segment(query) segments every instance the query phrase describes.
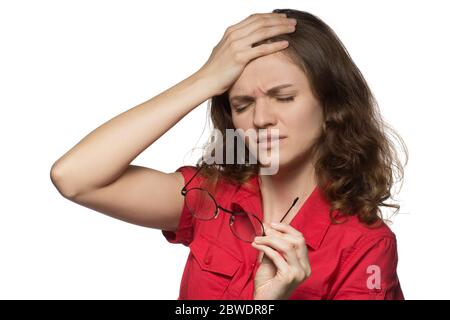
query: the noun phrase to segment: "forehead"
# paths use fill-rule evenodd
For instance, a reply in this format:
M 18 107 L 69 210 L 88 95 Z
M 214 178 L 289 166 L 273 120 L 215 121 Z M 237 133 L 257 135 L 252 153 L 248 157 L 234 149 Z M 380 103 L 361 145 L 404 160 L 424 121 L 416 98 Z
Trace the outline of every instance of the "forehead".
M 252 95 L 258 93 L 265 92 L 269 89 L 276 86 L 287 83 L 293 84 L 293 87 L 288 87 L 283 90 L 289 90 L 294 87 L 298 87 L 307 83 L 307 78 L 303 71 L 295 64 L 282 54 L 275 53 L 260 57 L 247 64 L 239 77 L 230 88 L 229 93 L 229 97 L 232 97 L 233 95 L 248 94 Z

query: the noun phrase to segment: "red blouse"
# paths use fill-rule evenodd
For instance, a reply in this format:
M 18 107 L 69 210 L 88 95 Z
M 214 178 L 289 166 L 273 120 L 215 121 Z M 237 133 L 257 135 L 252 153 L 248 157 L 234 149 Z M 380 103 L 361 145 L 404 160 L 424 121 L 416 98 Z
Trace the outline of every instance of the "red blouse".
M 298 286 L 288 299 L 404 299 L 396 270 L 398 262 L 396 237 L 386 224 L 378 228 L 368 228 L 362 225 L 354 215 L 342 224 L 332 224 L 328 214 L 329 204 L 318 187 L 316 187 L 289 224 L 302 233 L 306 241 L 310 263 L 312 270 L 311 276 Z M 215 220 L 204 221 L 193 218 L 185 203 L 176 232 L 161 231 L 170 243 L 181 243 L 191 248 L 183 274 L 178 299 L 253 299 L 253 281 L 257 268 L 258 251 L 249 244 L 235 237 L 229 227 L 230 215 L 221 210 Z M 255 214 L 263 221 L 262 199 L 259 187 L 259 180 L 256 176 L 249 181 L 249 186 L 257 187 L 253 191 L 247 187 L 219 181 L 217 191 L 214 195 L 218 203 L 226 208 L 231 208 L 232 203 L 237 203 L 247 212 Z M 176 170 L 182 173 L 186 183 L 195 174 L 196 168 L 192 166 L 182 166 Z M 199 187 L 206 179 L 199 173 L 187 188 Z

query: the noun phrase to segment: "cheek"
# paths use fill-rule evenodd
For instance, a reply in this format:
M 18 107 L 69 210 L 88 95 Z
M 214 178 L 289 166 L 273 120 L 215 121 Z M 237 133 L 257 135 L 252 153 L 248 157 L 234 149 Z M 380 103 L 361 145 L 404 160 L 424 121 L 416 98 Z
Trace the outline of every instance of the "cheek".
M 232 115 L 232 122 L 235 129 L 240 129 L 244 131 L 244 133 L 248 132 L 248 131 L 251 127 L 251 121 L 245 118 L 247 117 L 240 116 L 236 117 Z M 248 142 L 249 138 L 248 136 L 245 136 L 245 144 L 248 145 L 249 141 Z
M 253 127 L 253 121 L 251 117 L 249 112 L 245 113 L 247 114 L 237 115 L 232 115 L 231 117 L 233 125 L 235 129 L 241 129 L 244 131 L 246 131 Z
M 306 145 L 310 145 L 321 134 L 323 119 L 322 109 L 321 109 L 320 105 L 314 104 L 307 106 L 301 106 L 287 119 L 289 128 L 290 136 L 292 135 L 296 142 L 294 145 L 303 147 Z
M 239 128 L 244 129 L 245 127 L 245 122 L 242 116 L 236 115 L 235 113 L 231 113 L 231 117 L 234 128 L 238 129 Z

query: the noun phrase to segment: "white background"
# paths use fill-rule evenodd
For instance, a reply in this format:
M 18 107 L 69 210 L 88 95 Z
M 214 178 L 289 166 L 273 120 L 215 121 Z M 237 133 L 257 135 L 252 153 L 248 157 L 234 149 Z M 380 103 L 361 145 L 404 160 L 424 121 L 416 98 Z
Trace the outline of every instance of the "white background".
M 450 216 L 448 181 L 449 79 L 449 12 L 446 1 L 205 1 L 16 1 L 0 1 L 0 55 L 1 161 L 2 177 L 0 187 L 0 299 L 176 299 L 189 248 L 167 243 L 160 231 L 125 223 L 69 201 L 60 195 L 50 181 L 50 167 L 57 159 L 90 132 L 113 117 L 147 100 L 184 79 L 201 67 L 229 25 L 237 23 L 252 13 L 269 12 L 276 8 L 293 8 L 315 14 L 333 28 L 366 78 L 377 99 L 384 117 L 402 136 L 409 147 L 410 157 L 403 186 L 397 198 L 402 207 L 391 228 L 397 234 L 399 255 L 398 272 L 405 297 L 409 299 L 449 299 L 448 254 Z M 201 145 L 207 135 L 205 102 L 187 116 L 131 163 L 173 173 L 181 165 L 193 164 L 201 153 L 189 151 Z

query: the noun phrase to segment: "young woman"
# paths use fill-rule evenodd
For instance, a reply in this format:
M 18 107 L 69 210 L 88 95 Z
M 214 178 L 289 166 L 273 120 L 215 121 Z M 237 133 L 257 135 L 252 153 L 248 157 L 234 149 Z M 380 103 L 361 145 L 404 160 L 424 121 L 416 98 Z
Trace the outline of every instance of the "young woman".
M 384 202 L 390 198 L 396 168 L 401 178 L 403 170 L 368 85 L 336 35 L 323 21 L 306 12 L 286 9 L 264 14 L 254 14 L 227 29 L 222 39 L 214 48 L 208 61 L 194 74 L 157 96 L 117 116 L 96 129 L 54 163 L 51 172 L 51 179 L 61 194 L 72 201 L 121 220 L 161 230 L 168 241 L 189 246 L 190 251 L 183 275 L 178 299 L 404 299 L 396 271 L 398 258 L 395 236 L 385 223 L 380 211 L 380 206 L 400 207 Z M 226 129 L 253 130 L 258 133 L 255 143 L 273 155 L 277 151 L 277 171 L 273 174 L 261 174 L 264 165 L 257 154 L 257 163 L 249 163 L 250 152 L 244 156 L 247 163 L 207 163 L 202 157 L 196 166 L 183 166 L 168 174 L 152 169 L 130 165 L 131 161 L 192 110 L 211 97 L 211 118 L 215 129 L 223 133 L 222 140 L 216 139 L 206 147 L 214 147 L 213 156 L 228 152 Z M 268 144 L 264 142 L 265 135 L 260 134 L 274 128 L 280 137 L 271 136 Z M 251 138 L 244 137 L 245 147 L 250 150 Z

